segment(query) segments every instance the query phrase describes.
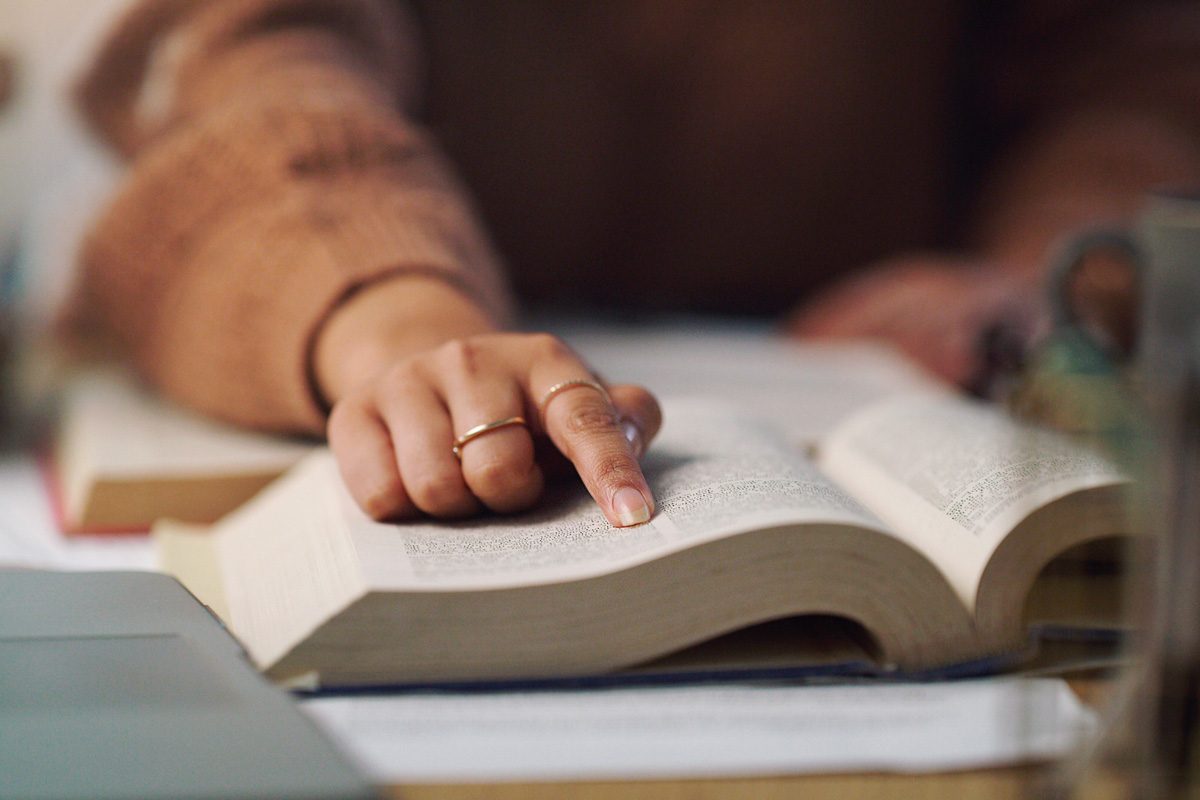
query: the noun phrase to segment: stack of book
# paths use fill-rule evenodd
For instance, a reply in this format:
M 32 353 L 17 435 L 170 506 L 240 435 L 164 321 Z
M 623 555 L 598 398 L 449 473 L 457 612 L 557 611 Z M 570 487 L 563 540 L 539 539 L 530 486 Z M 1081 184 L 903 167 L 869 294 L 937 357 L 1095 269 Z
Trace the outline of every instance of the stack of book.
M 1107 632 L 1113 626 L 1112 580 L 1089 579 L 1067 594 L 1047 587 L 1053 561 L 1131 531 L 1125 516 L 1127 481 L 1101 454 L 1067 435 L 1034 427 L 898 369 L 893 384 L 811 401 L 845 413 L 805 437 L 731 397 L 697 399 L 661 389 L 667 423 L 644 461 L 659 511 L 648 524 L 623 530 L 611 528 L 580 486 L 553 486 L 540 506 L 527 514 L 453 522 L 374 523 L 349 499 L 327 450 L 224 429 L 152 400 L 114 380 L 93 381 L 68 398 L 57 462 L 70 526 L 142 526 L 153 519 L 163 564 L 223 619 L 264 673 L 291 686 L 330 687 L 636 682 L 693 679 L 897 673 L 926 676 L 998 669 L 1029 657 L 1040 631 Z M 803 350 L 779 357 L 814 381 Z M 795 396 L 786 416 L 804 415 L 805 397 Z

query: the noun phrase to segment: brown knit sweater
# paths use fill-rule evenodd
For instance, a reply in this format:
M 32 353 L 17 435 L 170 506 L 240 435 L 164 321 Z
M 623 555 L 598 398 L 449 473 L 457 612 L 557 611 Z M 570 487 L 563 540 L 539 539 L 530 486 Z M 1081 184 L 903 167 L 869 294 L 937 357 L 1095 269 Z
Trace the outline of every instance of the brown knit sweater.
M 501 316 L 508 312 L 508 279 L 523 299 L 552 304 L 778 312 L 840 274 L 899 250 L 997 244 L 1007 193 L 1018 193 L 1028 175 L 981 184 L 997 154 L 1027 152 L 1043 171 L 1086 158 L 1074 152 L 1054 161 L 1055 132 L 1083 129 L 1085 144 L 1109 113 L 1167 122 L 1182 160 L 1194 155 L 1200 121 L 1200 26 L 1195 3 L 1031 2 L 1023 11 L 978 10 L 1016 5 L 920 0 L 903 3 L 738 2 L 427 2 L 414 8 L 383 0 L 145 0 L 124 17 L 80 89 L 81 106 L 99 133 L 131 163 L 128 179 L 97 224 L 84 252 L 80 303 L 126 346 L 143 372 L 168 392 L 203 410 L 241 423 L 282 430 L 319 431 L 323 423 L 306 373 L 314 332 L 339 299 L 382 276 L 413 270 L 445 275 Z M 476 212 L 434 139 L 462 171 L 509 264 L 504 278 Z M 1097 169 L 1062 170 L 1065 182 L 1094 180 Z M 1056 199 L 1038 214 L 1080 216 Z M 1097 144 L 1095 165 L 1109 165 Z

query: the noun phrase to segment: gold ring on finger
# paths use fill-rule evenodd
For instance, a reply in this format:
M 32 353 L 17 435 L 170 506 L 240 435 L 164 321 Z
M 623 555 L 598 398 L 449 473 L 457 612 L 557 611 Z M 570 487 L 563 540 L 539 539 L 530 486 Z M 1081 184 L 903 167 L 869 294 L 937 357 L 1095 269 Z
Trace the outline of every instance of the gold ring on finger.
M 590 388 L 599 392 L 607 402 L 611 403 L 611 398 L 606 388 L 597 381 L 588 379 L 571 379 L 554 384 L 544 393 L 538 404 L 539 413 L 544 427 L 546 412 L 549 403 L 556 397 L 562 393 L 577 388 Z
M 521 416 L 514 416 L 482 424 L 472 427 L 456 438 L 452 447 L 452 452 L 461 463 L 462 457 L 462 449 L 465 444 L 479 437 L 503 428 L 514 426 L 528 427 L 526 420 Z

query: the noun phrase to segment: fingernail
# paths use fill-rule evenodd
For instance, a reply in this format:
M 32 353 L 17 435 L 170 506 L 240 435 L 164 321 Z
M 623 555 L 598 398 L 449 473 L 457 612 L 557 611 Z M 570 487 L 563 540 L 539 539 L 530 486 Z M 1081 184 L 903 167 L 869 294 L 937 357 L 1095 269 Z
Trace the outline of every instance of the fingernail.
M 644 450 L 643 438 L 639 427 L 634 421 L 628 418 L 622 418 L 621 423 L 622 430 L 625 437 L 629 443 L 635 457 L 640 459 L 643 454 Z
M 632 526 L 647 522 L 650 518 L 649 508 L 642 494 L 634 488 L 628 487 L 619 490 L 613 497 L 612 505 L 621 526 Z

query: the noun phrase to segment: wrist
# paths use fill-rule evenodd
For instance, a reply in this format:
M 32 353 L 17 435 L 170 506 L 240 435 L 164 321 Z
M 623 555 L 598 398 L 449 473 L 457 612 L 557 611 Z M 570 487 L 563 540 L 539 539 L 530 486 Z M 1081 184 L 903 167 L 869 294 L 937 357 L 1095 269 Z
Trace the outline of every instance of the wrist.
M 370 380 L 398 360 L 432 348 L 452 339 L 496 331 L 498 326 L 491 317 L 465 293 L 447 281 L 425 274 L 396 276 L 369 285 L 349 296 L 334 309 L 319 328 L 314 339 L 311 365 L 315 391 L 330 406 L 358 386 Z

